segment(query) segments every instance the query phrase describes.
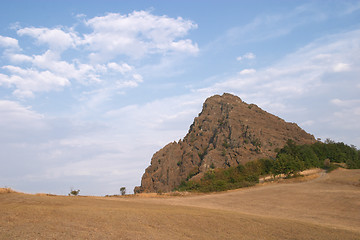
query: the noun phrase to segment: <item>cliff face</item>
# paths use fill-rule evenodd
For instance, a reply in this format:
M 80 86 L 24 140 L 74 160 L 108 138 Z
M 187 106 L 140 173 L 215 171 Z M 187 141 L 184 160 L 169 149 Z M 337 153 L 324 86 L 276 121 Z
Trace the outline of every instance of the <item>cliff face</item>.
M 200 179 L 209 168 L 225 168 L 261 158 L 275 157 L 276 153 L 275 149 L 279 149 L 283 147 L 288 139 L 294 140 L 297 144 L 314 143 L 315 139 L 313 135 L 308 134 L 294 123 L 288 123 L 278 117 L 264 111 L 255 105 L 245 103 L 239 98 L 230 94 L 223 94 L 222 96 L 216 95 L 207 99 L 203 105 L 202 111 L 190 127 L 189 132 L 182 141 L 170 143 L 154 154 L 151 160 L 151 165 L 146 169 L 142 179 L 141 186 L 135 188 L 134 192 L 165 192 L 170 191 L 176 187 L 184 180 L 189 178 Z

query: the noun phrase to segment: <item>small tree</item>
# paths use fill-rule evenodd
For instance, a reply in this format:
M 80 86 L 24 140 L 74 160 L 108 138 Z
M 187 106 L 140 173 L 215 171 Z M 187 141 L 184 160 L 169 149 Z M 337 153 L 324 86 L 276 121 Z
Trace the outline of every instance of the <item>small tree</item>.
M 323 164 L 325 168 L 330 168 L 331 163 L 330 158 L 329 160 L 328 158 L 324 160 Z
M 125 195 L 126 193 L 126 187 L 121 187 L 120 190 L 121 195 Z
M 69 197 L 70 195 L 77 196 L 79 194 L 80 190 L 79 189 L 77 190 L 71 189 L 70 194 L 69 192 Z

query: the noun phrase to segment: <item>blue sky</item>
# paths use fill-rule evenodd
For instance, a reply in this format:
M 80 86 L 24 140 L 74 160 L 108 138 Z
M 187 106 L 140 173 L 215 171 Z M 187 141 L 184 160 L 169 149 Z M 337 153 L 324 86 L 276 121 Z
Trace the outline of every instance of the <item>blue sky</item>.
M 202 104 L 207 97 L 228 92 L 238 95 L 245 102 L 252 103 L 290 122 L 294 122 L 318 138 L 335 140 L 360 147 L 360 1 L 100 1 L 16 1 L 1 1 L 0 18 L 0 187 L 11 187 L 17 190 L 32 193 L 38 192 L 66 194 L 73 188 L 80 189 L 82 194 L 99 195 L 119 193 L 119 188 L 125 186 L 130 193 L 135 185 L 140 185 L 141 177 L 153 154 L 168 143 L 184 138 L 193 119 L 201 110 Z

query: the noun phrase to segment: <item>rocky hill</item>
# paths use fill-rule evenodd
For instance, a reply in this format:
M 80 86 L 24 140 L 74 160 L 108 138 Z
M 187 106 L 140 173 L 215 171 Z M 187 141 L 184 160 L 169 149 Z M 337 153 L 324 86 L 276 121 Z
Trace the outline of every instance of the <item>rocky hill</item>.
M 173 190 L 176 187 L 184 180 L 189 179 L 200 179 L 206 171 L 212 168 L 226 168 L 261 158 L 270 158 L 276 156 L 276 149 L 282 148 L 288 139 L 292 139 L 295 143 L 300 144 L 313 143 L 316 141 L 313 135 L 307 133 L 294 123 L 289 123 L 276 116 L 266 112 L 254 104 L 248 104 L 242 101 L 239 97 L 226 93 L 221 96 L 217 95 L 208 98 L 203 105 L 202 112 L 195 119 L 184 139 L 177 142 L 170 143 L 154 154 L 151 160 L 151 165 L 146 169 L 141 182 L 141 186 L 134 189 L 135 193 L 144 192 L 165 192 Z

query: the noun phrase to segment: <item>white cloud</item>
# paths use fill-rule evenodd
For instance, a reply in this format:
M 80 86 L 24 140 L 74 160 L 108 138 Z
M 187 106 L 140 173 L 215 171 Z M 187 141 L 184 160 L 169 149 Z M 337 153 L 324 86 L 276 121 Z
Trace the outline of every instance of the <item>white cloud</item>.
M 32 57 L 22 54 L 9 54 L 8 56 L 11 62 L 16 63 L 30 62 L 34 59 Z
M 41 114 L 37 113 L 30 108 L 32 107 L 23 107 L 20 103 L 12 101 L 6 100 L 0 100 L 0 116 L 1 114 L 0 123 L 0 127 L 2 134 L 0 141 L 2 142 L 7 139 L 10 142 L 10 138 L 19 137 L 26 132 L 30 130 L 31 131 L 35 130 L 46 129 L 46 125 L 43 121 L 45 117 Z
M 189 39 L 185 39 L 187 40 L 180 40 L 176 42 L 172 42 L 169 47 L 168 45 L 167 47 L 168 49 L 181 52 L 188 52 L 192 54 L 196 54 L 199 50 L 197 44 L 193 44 L 191 40 Z
M 58 90 L 76 83 L 88 88 L 84 92 L 97 92 L 94 98 L 98 104 L 100 99 L 110 99 L 111 95 L 118 94 L 120 89 L 138 87 L 144 79 L 138 68 L 145 70 L 148 76 L 162 68 L 164 62 L 171 67 L 176 66 L 183 56 L 190 54 L 196 54 L 199 50 L 197 44 L 185 38 L 190 30 L 197 28 L 196 24 L 188 20 L 163 16 L 157 16 L 145 11 L 135 11 L 126 15 L 111 13 L 85 20 L 85 16 L 81 16 L 82 23 L 89 28 L 88 34 L 81 34 L 75 31 L 75 28 L 60 27 L 50 28 L 29 27 L 23 28 L 17 26 L 17 35 L 22 36 L 29 36 L 35 39 L 35 43 L 43 47 L 36 50 L 43 52 L 29 55 L 25 53 L 6 51 L 4 55 L 13 65 L 3 66 L 0 70 L 0 85 L 10 88 L 15 88 L 13 94 L 19 97 L 34 97 L 36 92 L 48 92 L 54 90 Z M 10 47 L 19 49 L 17 39 L 0 36 L 0 46 Z M 99 88 L 99 91 L 94 91 L 94 88 Z M 68 50 L 65 55 L 64 50 Z
M 58 54 L 48 49 L 43 55 L 35 55 L 34 54 L 32 64 L 39 69 L 48 70 L 58 76 L 61 76 L 68 79 L 73 79 L 83 84 L 94 82 L 99 82 L 100 78 L 98 74 L 98 70 L 101 71 L 101 66 L 99 70 L 98 67 L 100 66 L 95 65 L 85 64 L 74 61 L 73 63 L 69 63 L 65 61 L 60 60 Z
M 84 42 L 91 51 L 96 51 L 89 56 L 95 61 L 109 60 L 119 55 L 125 55 L 134 58 L 141 58 L 148 54 L 153 54 L 164 53 L 170 51 L 176 51 L 193 53 L 197 53 L 198 49 L 197 45 L 192 44 L 191 40 L 187 39 L 178 39 L 183 37 L 192 29 L 198 27 L 193 22 L 179 18 L 176 19 L 165 16 L 156 16 L 144 11 L 136 11 L 127 15 L 123 15 L 115 13 L 110 13 L 105 16 L 99 17 L 95 17 L 86 21 L 85 24 L 93 29 L 93 32 L 84 36 Z
M 248 53 L 244 55 L 244 58 L 247 59 L 255 59 L 256 57 L 256 55 L 252 53 Z
M 0 83 L 5 83 L 8 85 L 14 85 L 17 89 L 13 92 L 16 96 L 21 97 L 33 97 L 34 92 L 45 92 L 58 89 L 61 89 L 66 86 L 71 85 L 67 78 L 57 76 L 49 71 L 39 71 L 32 69 L 23 69 L 16 66 L 3 66 L 2 68 L 9 71 L 12 74 L 9 76 L 1 74 Z
M 125 63 L 123 63 L 120 65 L 114 62 L 111 62 L 107 64 L 107 67 L 112 70 L 114 70 L 121 73 L 122 74 L 124 74 L 128 72 L 133 71 L 134 67 L 131 66 Z
M 337 99 L 332 99 L 330 102 L 335 105 L 339 107 L 355 107 L 360 106 L 360 99 L 347 100 L 343 100 L 339 99 L 335 98 Z
M 254 69 L 245 69 L 241 71 L 238 73 L 241 75 L 253 74 L 256 73 L 256 70 Z
M 251 60 L 256 58 L 256 55 L 254 53 L 248 52 L 250 53 L 247 53 L 243 55 L 236 58 L 238 62 L 239 61 L 246 60 L 246 59 Z
M 0 47 L 9 48 L 18 49 L 20 48 L 18 44 L 18 40 L 10 37 L 5 37 L 0 35 Z
M 44 54 L 29 56 L 22 54 L 8 54 L 8 58 L 14 63 L 30 63 L 32 68 L 24 68 L 17 66 L 5 66 L 2 68 L 12 73 L 8 76 L 3 74 L 0 81 L 5 82 L 5 78 L 9 88 L 13 85 L 19 88 L 15 90 L 16 95 L 23 97 L 32 97 L 35 92 L 59 90 L 59 86 L 69 86 L 71 80 L 76 80 L 79 84 L 87 85 L 100 82 L 106 72 L 107 66 L 84 64 L 75 60 L 73 63 L 69 63 L 60 59 L 60 56 L 55 52 L 51 50 L 47 50 Z M 38 87 L 33 86 L 38 84 Z M 29 84 L 31 82 L 34 84 Z
M 80 43 L 80 39 L 75 32 L 70 31 L 66 32 L 59 28 L 50 29 L 48 28 L 39 28 L 32 27 L 28 28 L 23 28 L 18 30 L 17 32 L 19 36 L 27 35 L 32 37 L 36 39 L 39 44 L 47 44 L 50 48 L 51 50 L 61 52 L 71 47 L 74 47 Z
M 143 82 L 143 78 L 140 74 L 136 74 L 136 73 L 132 75 L 133 80 L 139 83 Z
M 345 63 L 338 63 L 336 64 L 335 64 L 333 68 L 334 72 L 343 72 L 347 71 L 351 69 L 350 65 Z
M 118 82 L 116 86 L 121 89 L 124 88 L 133 88 L 138 86 L 138 82 L 136 81 L 120 81 L 122 82 Z

